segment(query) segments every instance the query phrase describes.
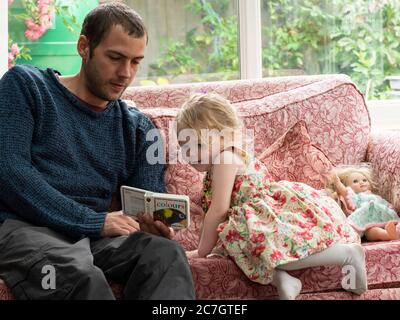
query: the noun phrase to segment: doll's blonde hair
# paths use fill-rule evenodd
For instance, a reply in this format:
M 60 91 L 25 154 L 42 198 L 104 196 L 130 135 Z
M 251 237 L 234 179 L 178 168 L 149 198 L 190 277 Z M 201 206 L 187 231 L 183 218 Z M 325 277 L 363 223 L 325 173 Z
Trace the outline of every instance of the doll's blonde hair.
M 372 169 L 368 166 L 361 165 L 363 166 L 340 166 L 333 169 L 332 173 L 337 175 L 342 183 L 346 186 L 348 185 L 348 179 L 351 174 L 356 173 L 362 174 L 367 179 L 370 184 L 372 193 L 376 193 L 377 189 L 377 184 L 374 179 Z M 332 182 L 328 181 L 326 185 L 326 190 L 333 198 L 337 199 L 337 190 Z

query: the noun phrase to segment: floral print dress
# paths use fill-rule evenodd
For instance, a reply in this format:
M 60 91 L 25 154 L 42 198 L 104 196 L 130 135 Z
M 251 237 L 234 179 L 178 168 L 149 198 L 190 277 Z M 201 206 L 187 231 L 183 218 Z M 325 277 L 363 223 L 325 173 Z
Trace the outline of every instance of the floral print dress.
M 213 253 L 223 253 L 230 256 L 249 279 L 257 283 L 266 284 L 271 282 L 274 269 L 280 265 L 299 260 L 312 254 L 323 250 L 335 243 L 360 243 L 360 238 L 353 228 L 347 223 L 344 213 L 335 201 L 321 191 L 316 190 L 305 184 L 286 181 L 274 182 L 266 168 L 258 159 L 251 159 L 246 155 L 249 160 L 245 171 L 236 177 L 231 197 L 231 202 L 227 220 L 218 226 L 219 240 Z M 209 173 L 205 176 L 204 185 L 203 208 L 206 213 L 211 203 L 212 195 L 211 185 L 213 176 Z

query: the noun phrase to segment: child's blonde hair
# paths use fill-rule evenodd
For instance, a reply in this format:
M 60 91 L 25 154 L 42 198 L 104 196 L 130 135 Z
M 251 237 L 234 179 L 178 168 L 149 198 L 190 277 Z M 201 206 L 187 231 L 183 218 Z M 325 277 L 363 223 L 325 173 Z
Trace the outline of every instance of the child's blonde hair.
M 178 114 L 176 119 L 177 123 L 177 132 L 187 128 L 196 130 L 199 135 L 201 129 L 216 129 L 219 131 L 229 129 L 233 131 L 238 131 L 242 127 L 241 122 L 238 117 L 235 110 L 228 100 L 217 94 L 213 94 L 194 94 L 183 104 L 182 108 Z
M 333 169 L 332 173 L 338 176 L 343 185 L 347 186 L 348 182 L 347 180 L 350 175 L 354 173 L 359 173 L 366 177 L 371 186 L 371 190 L 374 194 L 377 190 L 377 185 L 373 177 L 373 173 L 371 168 L 368 166 L 361 165 L 363 166 L 340 166 Z M 330 193 L 333 198 L 337 199 L 337 192 L 335 187 L 333 183 L 328 181 L 326 185 L 326 190 Z
M 185 129 L 191 129 L 201 141 L 209 146 L 213 149 L 212 145 L 221 151 L 230 147 L 234 147 L 242 151 L 240 155 L 245 164 L 249 165 L 249 158 L 243 148 L 248 142 L 242 131 L 243 127 L 242 123 L 237 114 L 235 109 L 228 100 L 217 94 L 210 93 L 208 94 L 200 94 L 198 93 L 191 96 L 183 105 L 176 118 L 176 133 L 179 139 L 180 132 Z M 215 138 L 219 138 L 217 146 L 214 144 Z

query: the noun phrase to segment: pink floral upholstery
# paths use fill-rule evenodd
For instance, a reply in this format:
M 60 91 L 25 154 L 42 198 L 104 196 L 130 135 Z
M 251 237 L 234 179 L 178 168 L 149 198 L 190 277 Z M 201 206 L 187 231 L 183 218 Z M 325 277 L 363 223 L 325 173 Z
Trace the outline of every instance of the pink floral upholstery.
M 172 123 L 182 102 L 194 92 L 217 92 L 229 98 L 233 101 L 246 128 L 254 132 L 254 152 L 256 156 L 264 151 L 278 139 L 291 127 L 301 119 L 307 126 L 312 145 L 322 151 L 333 164 L 343 163 L 348 164 L 360 162 L 364 160 L 369 138 L 370 124 L 369 115 L 362 96 L 347 76 L 334 76 L 277 78 L 254 81 L 254 89 L 249 85 L 249 81 L 233 81 L 151 88 L 136 88 L 128 91 L 123 98 L 135 98 L 136 106 L 149 116 L 162 133 L 167 145 L 167 160 L 170 160 L 169 141 L 173 150 L 176 144 L 173 140 Z M 175 166 L 168 166 L 167 173 L 167 187 L 170 192 L 188 194 L 193 202 L 198 205 L 201 198 L 201 185 L 202 175 L 191 169 L 189 165 L 182 163 Z M 291 90 L 281 92 L 277 91 L 288 88 Z M 299 85 L 299 81 L 303 81 L 303 86 Z M 249 98 L 239 94 L 248 94 Z M 308 169 L 303 167 L 304 174 Z
M 332 79 L 332 76 L 326 75 L 318 75 L 320 76 L 294 77 L 285 77 L 269 78 L 256 80 L 227 81 L 204 83 L 183 84 L 155 87 L 143 87 L 128 89 L 124 94 L 124 99 L 133 101 L 141 109 L 158 107 L 169 108 L 177 108 L 184 102 L 187 97 L 194 93 L 199 93 L 214 92 L 222 95 L 232 102 L 238 102 L 259 99 L 268 96 L 298 88 L 327 79 Z M 346 76 L 341 75 L 337 78 L 348 79 Z
M 400 300 L 400 288 L 388 288 L 386 289 L 377 289 L 369 290 L 365 293 L 360 296 L 354 295 L 350 293 L 346 292 L 328 292 L 313 294 L 301 294 L 297 300 Z
M 332 170 L 333 165 L 320 149 L 311 144 L 311 140 L 304 121 L 299 121 L 258 157 L 267 166 L 270 173 L 275 180 L 284 180 L 295 181 L 305 183 L 315 188 L 319 189 L 323 189 L 326 180 L 325 176 Z
M 263 286 L 250 281 L 240 270 L 233 261 L 225 258 L 214 257 L 205 259 L 190 259 L 190 263 L 194 277 L 196 286 L 197 298 L 202 299 L 271 299 L 276 298 L 276 290 L 272 285 Z M 391 242 L 367 243 L 363 244 L 366 251 L 366 260 L 368 273 L 369 289 L 377 288 L 400 287 L 400 241 L 393 241 Z M 330 266 L 326 267 L 310 268 L 302 270 L 289 272 L 301 280 L 303 285 L 302 293 L 312 293 L 332 291 L 344 291 L 341 287 L 341 268 Z
M 254 130 L 255 136 L 255 155 L 260 154 L 287 130 L 300 120 L 304 120 L 307 125 L 313 144 L 322 150 L 335 165 L 340 163 L 349 164 L 360 162 L 364 160 L 369 139 L 370 125 L 369 114 L 362 96 L 348 77 L 344 75 L 331 75 L 327 76 L 304 76 L 273 78 L 258 80 L 242 80 L 143 88 L 129 88 L 123 98 L 132 101 L 140 109 L 151 114 L 153 119 L 166 114 L 171 118 L 177 110 L 165 110 L 179 108 L 185 100 L 194 92 L 215 92 L 224 96 L 232 102 L 237 108 L 246 128 Z M 161 129 L 165 130 L 164 125 Z
M 348 77 L 339 75 L 272 78 L 241 81 L 231 81 L 156 87 L 129 88 L 123 98 L 134 101 L 137 107 L 146 113 L 162 131 L 164 139 L 168 140 L 168 128 L 182 103 L 193 92 L 217 92 L 233 102 L 243 120 L 246 128 L 254 129 L 255 154 L 259 155 L 274 143 L 290 128 L 300 120 L 306 124 L 312 145 L 321 150 L 333 164 L 353 164 L 368 160 L 379 174 L 380 192 L 400 210 L 400 134 L 389 135 L 385 132 L 370 134 L 370 119 L 363 97 Z M 370 290 L 360 297 L 347 293 L 340 289 L 340 270 L 336 267 L 322 267 L 292 272 L 303 281 L 303 289 L 299 299 L 400 299 L 400 240 L 391 242 L 365 243 L 369 284 Z M 198 299 L 276 299 L 276 291 L 271 285 L 264 286 L 249 281 L 230 259 L 212 257 L 205 259 L 190 259 Z M 189 194 L 191 198 L 192 223 L 190 227 L 177 233 L 175 240 L 179 241 L 186 250 L 195 250 L 199 240 L 199 230 L 203 213 L 200 206 L 202 176 L 194 172 L 184 162 L 168 166 L 166 178 L 168 192 Z M 0 284 L 0 299 L 10 299 L 12 295 L 5 285 Z M 122 286 L 115 284 L 111 285 L 119 298 L 122 292 Z M 167 148 L 167 160 L 171 157 Z
M 400 212 L 400 173 L 399 175 L 400 167 L 400 132 L 393 132 L 380 131 L 376 132 L 372 132 L 370 139 L 366 157 L 366 161 L 370 162 L 375 173 L 378 173 L 375 175 L 379 188 L 379 193 L 391 203 L 395 208 L 397 212 Z

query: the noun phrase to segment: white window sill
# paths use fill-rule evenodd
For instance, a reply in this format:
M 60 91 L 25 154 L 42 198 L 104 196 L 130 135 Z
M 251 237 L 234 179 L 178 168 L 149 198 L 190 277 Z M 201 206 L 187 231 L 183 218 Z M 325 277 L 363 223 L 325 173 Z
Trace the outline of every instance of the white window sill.
M 370 113 L 372 129 L 375 130 L 375 129 L 380 130 L 382 129 L 387 130 L 400 130 L 400 99 L 393 99 L 389 100 L 370 100 L 366 102 Z

